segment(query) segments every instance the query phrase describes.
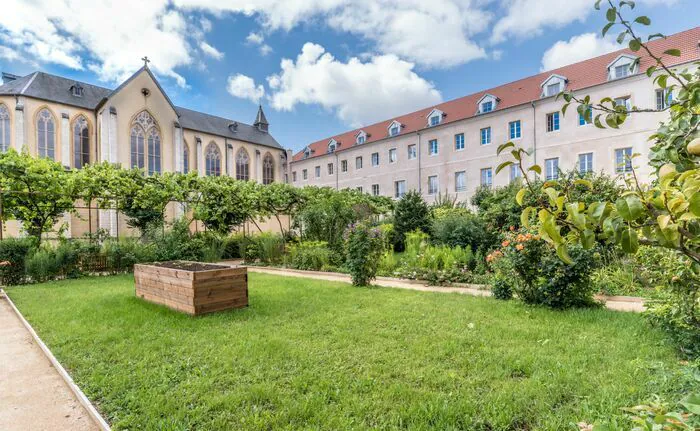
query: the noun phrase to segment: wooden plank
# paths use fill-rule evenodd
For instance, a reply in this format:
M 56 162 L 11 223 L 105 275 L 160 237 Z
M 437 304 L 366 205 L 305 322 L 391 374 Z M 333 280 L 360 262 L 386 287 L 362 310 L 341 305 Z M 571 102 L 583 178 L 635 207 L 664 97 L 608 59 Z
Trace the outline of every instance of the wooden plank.
M 195 306 L 204 304 L 221 302 L 236 299 L 243 298 L 247 297 L 245 290 L 240 291 L 224 291 L 214 295 L 206 295 L 198 296 L 193 299 Z
M 203 271 L 199 271 L 194 273 L 194 280 L 200 281 L 207 280 L 213 278 L 227 277 L 235 275 L 241 275 L 247 273 L 247 267 L 236 267 L 238 268 L 229 267 L 220 269 Z
M 135 272 L 137 270 L 144 273 L 154 274 L 160 276 L 172 277 L 177 278 L 191 280 L 193 279 L 193 272 L 191 271 L 182 270 L 171 268 L 162 267 L 151 265 L 137 264 L 139 265 L 135 265 Z
M 232 308 L 242 308 L 248 305 L 248 298 L 240 298 L 232 300 L 228 301 L 225 301 L 218 303 L 202 305 L 195 307 L 196 314 L 210 313 L 211 312 L 220 311 Z

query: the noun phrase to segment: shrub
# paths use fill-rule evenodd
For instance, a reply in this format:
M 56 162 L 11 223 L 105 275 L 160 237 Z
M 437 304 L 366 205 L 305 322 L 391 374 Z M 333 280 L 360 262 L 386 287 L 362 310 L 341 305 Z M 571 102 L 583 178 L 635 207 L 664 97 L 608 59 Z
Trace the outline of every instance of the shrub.
M 237 233 L 226 237 L 223 241 L 223 250 L 222 259 L 239 259 L 243 258 L 244 254 L 244 242 L 246 238 L 242 233 Z
M 395 246 L 398 251 L 404 250 L 404 245 L 405 237 L 407 233 L 417 230 L 428 233 L 430 229 L 430 211 L 427 205 L 418 191 L 411 190 L 402 197 L 396 205 L 394 216 Z
M 121 239 L 109 239 L 103 243 L 101 251 L 104 254 L 108 271 L 115 273 L 128 272 L 132 271 L 135 264 L 149 262 L 155 260 L 155 246 L 151 244 L 145 244 L 134 238 L 125 238 Z
M 55 278 L 59 276 L 61 269 L 56 259 L 56 256 L 53 250 L 48 247 L 43 247 L 36 250 L 32 254 L 27 257 L 25 265 L 27 275 L 33 282 L 44 282 Z
M 306 270 L 321 270 L 327 268 L 331 265 L 331 257 L 332 253 L 326 242 L 320 241 L 308 241 L 290 245 L 287 256 L 287 265 L 297 269 Z
M 381 234 L 379 229 L 372 227 L 367 223 L 358 223 L 348 227 L 345 234 L 346 267 L 348 268 L 352 278 L 353 285 L 358 286 L 367 286 L 375 279 L 381 255 L 384 247 Z
M 431 237 L 433 242 L 446 245 L 452 247 L 458 246 L 470 248 L 475 253 L 478 249 L 492 249 L 497 243 L 497 236 L 488 231 L 487 225 L 482 218 L 464 209 L 450 210 L 439 209 L 441 211 L 434 211 L 434 216 L 431 227 Z
M 0 241 L 0 278 L 3 285 L 14 285 L 23 284 L 25 277 L 25 260 L 35 246 L 35 241 L 30 238 L 8 238 Z
M 491 290 L 494 298 L 501 300 L 512 300 L 514 292 L 513 286 L 514 282 L 506 277 L 502 276 L 498 276 L 494 278 Z

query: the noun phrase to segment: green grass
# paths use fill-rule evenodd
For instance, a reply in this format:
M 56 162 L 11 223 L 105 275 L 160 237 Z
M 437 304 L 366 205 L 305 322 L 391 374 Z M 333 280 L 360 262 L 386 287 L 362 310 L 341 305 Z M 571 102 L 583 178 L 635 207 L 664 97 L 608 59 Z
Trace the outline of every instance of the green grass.
M 250 308 L 192 318 L 134 298 L 132 276 L 121 276 L 64 281 L 9 289 L 11 297 L 88 396 L 116 429 L 201 430 L 246 429 L 395 429 L 548 430 L 576 429 L 574 422 L 598 420 L 647 398 L 650 394 L 678 392 L 686 380 L 678 360 L 660 333 L 650 329 L 639 315 L 595 309 L 558 312 L 483 298 L 387 289 L 363 289 L 344 284 L 257 274 L 250 274 Z

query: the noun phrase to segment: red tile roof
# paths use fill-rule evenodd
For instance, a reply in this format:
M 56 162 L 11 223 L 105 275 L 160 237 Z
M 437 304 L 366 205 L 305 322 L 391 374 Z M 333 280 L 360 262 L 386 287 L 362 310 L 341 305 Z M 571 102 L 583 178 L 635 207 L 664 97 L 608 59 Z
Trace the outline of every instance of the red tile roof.
M 500 99 L 496 110 L 508 108 L 540 99 L 542 82 L 554 73 L 568 78 L 567 90 L 578 90 L 606 82 L 608 78 L 607 66 L 621 54 L 626 53 L 640 57 L 639 73 L 643 73 L 655 62 L 642 50 L 635 53 L 628 49 L 623 49 L 614 52 L 548 71 L 503 85 L 422 109 L 418 111 L 352 130 L 317 141 L 308 145 L 312 151 L 311 158 L 327 154 L 327 143 L 333 138 L 340 143 L 339 152 L 349 149 L 355 144 L 355 137 L 360 130 L 364 130 L 369 136 L 366 143 L 378 141 L 388 137 L 388 127 L 395 119 L 403 125 L 401 136 L 426 128 L 428 114 L 434 109 L 439 109 L 446 115 L 443 120 L 443 124 L 462 120 L 476 115 L 478 100 L 485 94 L 491 94 Z M 698 45 L 700 41 L 700 26 L 669 36 L 665 39 L 656 39 L 647 45 L 656 56 L 671 48 L 677 48 L 682 52 L 680 57 L 661 55 L 667 65 L 674 65 L 691 62 L 700 58 L 700 51 Z M 294 155 L 292 161 L 303 160 L 304 149 Z

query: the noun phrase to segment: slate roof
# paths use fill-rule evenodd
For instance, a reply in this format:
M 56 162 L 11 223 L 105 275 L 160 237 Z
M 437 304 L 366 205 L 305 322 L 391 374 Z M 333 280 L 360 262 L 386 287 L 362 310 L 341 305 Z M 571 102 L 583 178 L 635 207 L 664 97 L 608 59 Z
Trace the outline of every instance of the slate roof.
M 0 95 L 20 95 L 77 107 L 93 111 L 113 94 L 123 87 L 126 83 L 143 70 L 143 67 L 124 83 L 114 90 L 38 71 L 16 79 L 0 86 Z M 165 97 L 178 114 L 180 123 L 183 128 L 228 138 L 235 139 L 278 149 L 282 149 L 281 145 L 268 133 L 261 131 L 254 126 L 172 105 L 166 93 Z M 70 88 L 77 83 L 83 87 L 83 97 L 74 96 Z M 147 68 L 159 89 L 165 94 L 158 82 Z M 228 127 L 234 123 L 238 124 L 235 132 Z
M 400 122 L 402 126 L 399 136 L 408 134 L 427 128 L 427 115 L 434 109 L 438 109 L 445 114 L 441 125 L 477 116 L 477 102 L 487 93 L 499 98 L 499 102 L 494 112 L 541 99 L 541 85 L 552 73 L 567 77 L 567 90 L 577 90 L 608 82 L 608 64 L 622 54 L 630 54 L 639 57 L 638 73 L 643 73 L 655 62 L 641 50 L 635 53 L 628 49 L 624 49 L 548 71 L 516 81 L 422 109 L 414 112 L 332 136 L 313 142 L 294 155 L 292 161 L 303 160 L 305 148 L 310 148 L 311 152 L 309 159 L 327 154 L 326 148 L 329 141 L 334 138 L 340 145 L 337 152 L 348 150 L 355 145 L 355 137 L 361 130 L 369 135 L 364 145 L 388 138 L 388 127 L 394 121 Z M 696 27 L 670 36 L 665 39 L 656 39 L 647 45 L 655 55 L 661 55 L 666 65 L 677 65 L 691 62 L 700 58 L 700 51 L 698 45 L 700 41 L 700 27 Z M 681 57 L 674 57 L 662 54 L 666 49 L 679 48 L 681 52 Z

